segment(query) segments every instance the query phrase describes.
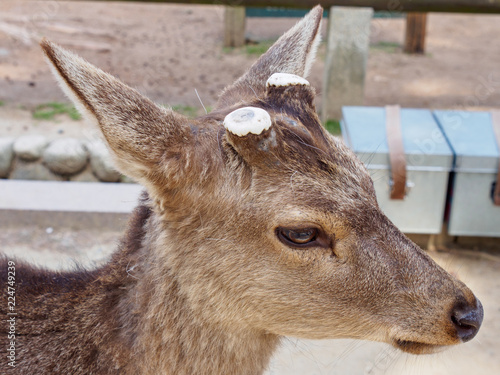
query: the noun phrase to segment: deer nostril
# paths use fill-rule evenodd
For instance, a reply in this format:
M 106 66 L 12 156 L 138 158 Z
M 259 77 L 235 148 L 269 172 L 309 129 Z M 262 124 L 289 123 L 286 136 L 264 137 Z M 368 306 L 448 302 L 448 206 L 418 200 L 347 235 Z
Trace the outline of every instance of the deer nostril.
M 475 307 L 465 305 L 462 303 L 457 304 L 452 311 L 451 320 L 456 328 L 458 337 L 464 342 L 470 341 L 477 333 L 481 325 L 483 318 L 483 309 L 481 303 L 477 300 L 477 306 Z

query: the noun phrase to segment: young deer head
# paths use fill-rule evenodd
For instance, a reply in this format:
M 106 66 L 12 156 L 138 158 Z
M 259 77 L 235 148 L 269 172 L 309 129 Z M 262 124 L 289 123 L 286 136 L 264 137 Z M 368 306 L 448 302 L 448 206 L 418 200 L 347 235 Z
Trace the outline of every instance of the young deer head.
M 142 353 L 143 368 L 134 363 L 136 373 L 262 373 L 281 335 L 315 339 L 350 338 L 383 341 L 409 353 L 432 353 L 442 347 L 468 341 L 476 335 L 483 317 L 481 304 L 465 285 L 442 269 L 391 223 L 378 207 L 371 178 L 355 155 L 321 126 L 314 105 L 315 91 L 304 78 L 311 66 L 318 45 L 322 9 L 318 6 L 279 40 L 244 75 L 224 91 L 214 112 L 193 120 L 152 103 L 136 91 L 69 52 L 46 40 L 41 44 L 64 90 L 86 116 L 98 122 L 120 171 L 144 185 L 149 197 L 140 204 L 151 212 L 141 221 L 136 221 L 135 240 L 115 254 L 106 274 L 98 273 L 101 284 L 113 277 L 120 289 L 108 314 L 121 314 L 120 327 L 129 332 L 116 342 L 128 353 Z M 124 371 L 127 366 L 115 354 L 113 363 Z

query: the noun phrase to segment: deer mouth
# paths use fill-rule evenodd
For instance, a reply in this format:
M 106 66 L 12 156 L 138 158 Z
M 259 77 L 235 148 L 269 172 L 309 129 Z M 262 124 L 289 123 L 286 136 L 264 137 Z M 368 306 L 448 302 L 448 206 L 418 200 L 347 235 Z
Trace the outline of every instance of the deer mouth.
M 432 354 L 441 351 L 444 347 L 441 345 L 437 345 L 418 342 L 414 341 L 405 340 L 401 340 L 395 339 L 397 340 L 393 340 L 392 345 L 397 348 L 407 353 L 414 354 Z

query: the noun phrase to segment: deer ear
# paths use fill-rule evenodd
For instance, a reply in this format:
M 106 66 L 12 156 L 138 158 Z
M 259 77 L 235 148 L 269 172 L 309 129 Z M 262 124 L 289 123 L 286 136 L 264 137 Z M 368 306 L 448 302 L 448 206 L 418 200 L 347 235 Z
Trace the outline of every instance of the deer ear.
M 116 166 L 120 171 L 147 186 L 155 182 L 160 183 L 165 177 L 165 170 L 159 167 L 166 168 L 170 160 L 182 161 L 182 155 L 186 155 L 187 143 L 189 143 L 192 135 L 186 118 L 170 110 L 162 108 L 110 75 L 95 67 L 79 57 L 44 39 L 41 45 L 62 88 L 82 114 L 99 125 L 111 149 Z M 170 166 L 175 170 L 175 166 Z
M 303 77 L 307 76 L 315 59 L 318 46 L 321 39 L 320 29 L 323 13 L 323 8 L 318 5 L 309 12 L 305 17 L 286 33 L 263 55 L 255 62 L 248 72 L 241 77 L 232 85 L 227 87 L 223 92 L 216 107 L 221 108 L 229 107 L 238 103 L 243 102 L 264 96 L 266 88 L 266 81 L 273 73 L 283 73 L 294 74 Z

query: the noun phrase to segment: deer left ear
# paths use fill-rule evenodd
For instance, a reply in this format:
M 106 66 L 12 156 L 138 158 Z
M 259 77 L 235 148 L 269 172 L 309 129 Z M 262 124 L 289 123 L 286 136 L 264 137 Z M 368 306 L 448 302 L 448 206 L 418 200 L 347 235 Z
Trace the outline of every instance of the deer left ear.
M 124 174 L 140 182 L 147 187 L 163 184 L 167 186 L 183 178 L 181 165 L 190 164 L 183 159 L 190 158 L 192 147 L 192 134 L 187 118 L 157 105 L 115 78 L 90 64 L 81 58 L 46 40 L 42 40 L 41 45 L 62 88 L 80 111 L 89 119 L 98 123 L 111 149 L 117 168 Z
M 236 104 L 254 99 L 263 96 L 266 90 L 266 82 L 271 75 L 275 73 L 285 73 L 297 75 L 303 77 L 307 76 L 314 61 L 321 38 L 320 32 L 320 28 L 323 15 L 323 8 L 318 5 L 309 12 L 305 17 L 286 33 L 263 55 L 253 65 L 248 72 L 241 77 L 232 85 L 226 88 L 219 99 L 217 108 L 226 108 Z

